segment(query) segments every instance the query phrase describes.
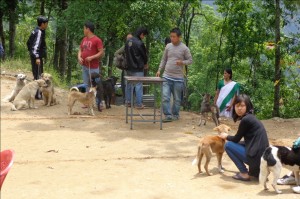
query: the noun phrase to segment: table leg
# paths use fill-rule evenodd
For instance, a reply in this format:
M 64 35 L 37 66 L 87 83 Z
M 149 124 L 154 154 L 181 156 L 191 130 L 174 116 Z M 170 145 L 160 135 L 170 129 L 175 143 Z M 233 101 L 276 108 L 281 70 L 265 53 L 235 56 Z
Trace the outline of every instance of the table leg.
M 127 103 L 125 99 L 126 112 L 126 123 L 128 123 L 128 101 Z
M 156 123 L 156 84 L 154 84 L 154 123 Z
M 160 83 L 161 91 L 161 100 L 160 115 L 160 130 L 162 130 L 162 121 L 163 107 L 163 103 L 162 105 L 163 101 L 163 85 L 164 84 Z
M 133 97 L 134 83 L 132 83 L 131 88 L 131 121 L 130 128 L 132 131 L 133 127 Z

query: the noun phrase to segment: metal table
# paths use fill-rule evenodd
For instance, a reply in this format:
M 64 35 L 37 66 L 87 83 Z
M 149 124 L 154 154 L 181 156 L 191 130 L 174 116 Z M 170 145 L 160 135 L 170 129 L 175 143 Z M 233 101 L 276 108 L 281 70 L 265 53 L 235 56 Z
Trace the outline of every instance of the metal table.
M 130 116 L 130 129 L 133 129 L 133 122 L 154 122 L 152 123 L 160 122 L 160 130 L 162 130 L 162 113 L 163 115 L 162 104 L 160 107 L 160 112 L 159 119 L 156 119 L 156 91 L 154 94 L 154 99 L 153 114 L 135 114 L 133 113 L 134 105 L 134 95 L 133 97 L 134 86 L 135 84 L 140 83 L 150 84 L 159 85 L 161 90 L 161 100 L 163 97 L 163 91 L 162 91 L 164 79 L 159 77 L 140 77 L 130 76 L 126 76 L 124 77 L 127 82 L 132 83 L 131 92 L 131 102 L 130 113 L 128 113 L 128 107 L 126 104 L 126 123 L 128 123 L 128 116 Z M 133 120 L 133 116 L 139 116 L 143 119 L 141 120 Z M 152 119 L 145 119 L 144 116 L 148 116 L 147 117 L 151 116 L 154 118 Z

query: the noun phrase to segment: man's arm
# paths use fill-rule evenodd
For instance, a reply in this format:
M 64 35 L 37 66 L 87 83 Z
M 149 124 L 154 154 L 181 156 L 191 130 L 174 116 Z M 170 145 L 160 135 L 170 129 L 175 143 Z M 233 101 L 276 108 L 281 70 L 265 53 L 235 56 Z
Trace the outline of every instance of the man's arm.
M 192 56 L 190 50 L 188 48 L 183 52 L 185 53 L 184 56 L 185 60 L 183 60 L 183 64 L 185 65 L 189 65 L 192 64 L 193 60 L 192 61 Z
M 167 46 L 164 51 L 163 56 L 160 63 L 158 70 L 156 74 L 157 77 L 161 76 L 160 75 L 161 70 L 165 69 L 165 66 L 167 62 L 168 57 L 167 54 Z
M 39 65 L 40 65 L 40 58 L 39 54 L 40 54 L 41 39 L 42 31 L 40 30 L 38 30 L 34 39 L 33 46 L 33 51 L 32 53 L 36 59 L 36 64 Z
M 94 55 L 87 57 L 85 60 L 89 62 L 95 59 L 99 59 L 102 55 L 104 51 L 103 48 L 98 48 L 98 53 Z
M 83 64 L 83 60 L 81 56 L 81 48 L 79 48 L 78 55 L 78 62 L 82 65 Z

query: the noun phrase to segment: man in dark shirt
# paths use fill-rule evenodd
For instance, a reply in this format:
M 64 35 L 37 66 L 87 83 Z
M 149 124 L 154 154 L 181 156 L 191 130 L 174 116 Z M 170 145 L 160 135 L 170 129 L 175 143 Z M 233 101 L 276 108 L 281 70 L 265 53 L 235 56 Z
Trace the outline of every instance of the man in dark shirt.
M 46 47 L 45 34 L 46 34 L 45 30 L 47 29 L 48 25 L 48 18 L 47 18 L 43 16 L 38 16 L 37 21 L 38 26 L 32 31 L 30 36 L 27 42 L 27 47 L 30 54 L 32 69 L 34 80 L 37 80 L 43 72 L 43 58 L 46 57 Z M 37 99 L 42 99 L 41 94 L 38 90 L 35 97 Z
M 128 39 L 125 45 L 125 52 L 127 64 L 128 67 L 126 73 L 127 76 L 132 76 L 143 77 L 144 75 L 144 69 L 148 69 L 148 64 L 147 66 L 148 59 L 145 45 L 142 41 L 148 33 L 148 30 L 145 28 L 140 28 L 135 32 L 134 37 Z M 142 103 L 143 93 L 143 87 L 142 83 L 137 83 L 136 85 L 135 83 L 136 103 L 136 108 L 142 109 L 144 107 Z M 126 87 L 126 101 L 127 105 L 129 105 L 131 101 L 131 90 L 132 84 L 127 82 Z

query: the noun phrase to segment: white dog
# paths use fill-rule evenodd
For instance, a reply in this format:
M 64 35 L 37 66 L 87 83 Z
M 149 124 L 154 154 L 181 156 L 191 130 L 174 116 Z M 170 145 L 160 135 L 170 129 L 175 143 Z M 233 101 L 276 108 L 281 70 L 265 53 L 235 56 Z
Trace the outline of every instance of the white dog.
M 297 185 L 299 186 L 300 182 L 299 183 L 300 177 L 299 179 L 300 163 L 300 148 L 296 148 L 290 149 L 292 148 L 281 146 L 269 146 L 265 151 L 261 159 L 260 172 L 259 179 L 260 183 L 264 184 L 264 187 L 266 191 L 267 189 L 267 178 L 271 171 L 272 172 L 274 177 L 272 184 L 274 190 L 279 194 L 283 192 L 276 188 L 277 182 L 277 181 L 280 176 L 281 171 L 282 167 L 284 167 L 294 172 Z
M 11 110 L 14 111 L 27 108 L 26 107 L 26 104 L 28 104 L 28 107 L 31 108 L 36 108 L 34 105 L 35 99 L 35 95 L 39 87 L 46 87 L 47 85 L 45 81 L 41 79 L 39 79 L 31 82 L 24 86 L 23 88 L 17 96 L 14 101 L 11 107 Z
M 17 74 L 16 76 L 15 74 L 16 80 L 16 84 L 13 90 L 10 95 L 3 99 L 3 100 L 7 102 L 11 102 L 14 101 L 15 98 L 21 90 L 25 85 L 27 83 L 26 81 L 26 77 L 28 77 L 24 74 Z

